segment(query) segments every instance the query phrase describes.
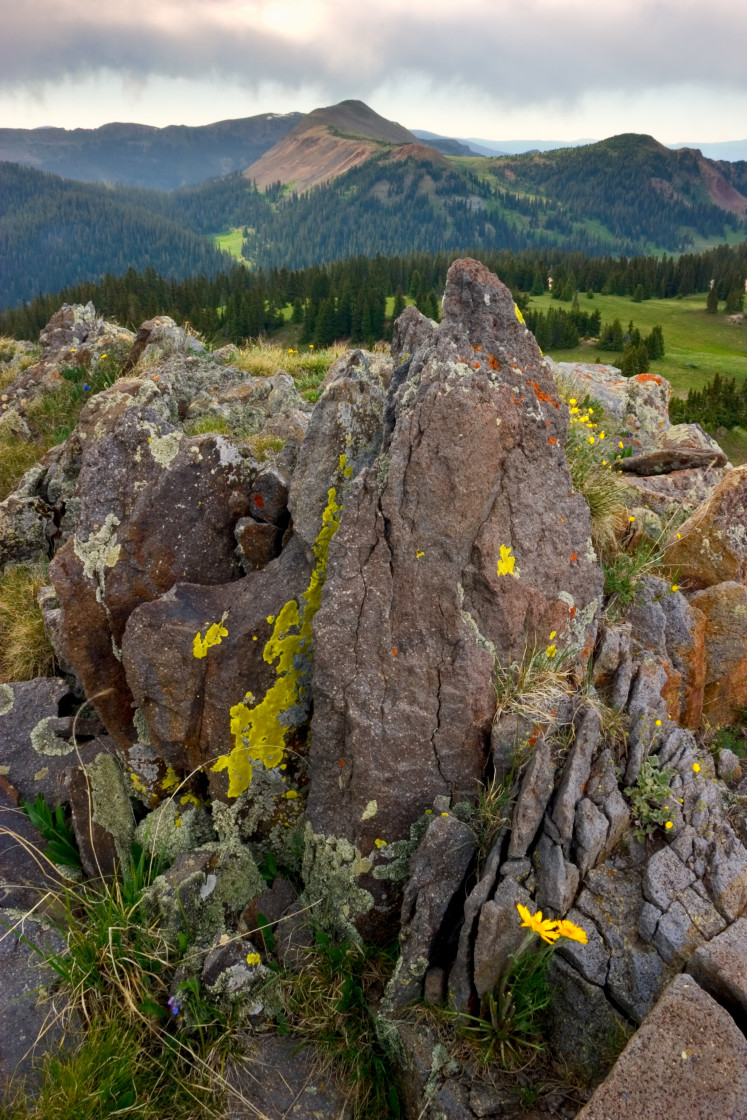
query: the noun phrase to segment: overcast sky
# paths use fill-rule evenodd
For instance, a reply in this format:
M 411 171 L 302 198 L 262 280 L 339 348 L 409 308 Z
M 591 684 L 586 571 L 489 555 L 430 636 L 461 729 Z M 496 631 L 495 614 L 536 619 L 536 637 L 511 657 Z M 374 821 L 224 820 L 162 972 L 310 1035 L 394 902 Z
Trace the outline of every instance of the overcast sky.
M 747 137 L 747 5 L 724 0 L 527 0 L 405 0 L 254 0 L 0 0 L 0 127 L 94 127 L 110 121 L 199 124 L 265 112 L 305 111 L 348 98 L 360 98 L 380 113 L 411 128 L 490 139 L 555 139 L 600 138 L 624 131 L 649 132 L 664 142 L 733 140 Z

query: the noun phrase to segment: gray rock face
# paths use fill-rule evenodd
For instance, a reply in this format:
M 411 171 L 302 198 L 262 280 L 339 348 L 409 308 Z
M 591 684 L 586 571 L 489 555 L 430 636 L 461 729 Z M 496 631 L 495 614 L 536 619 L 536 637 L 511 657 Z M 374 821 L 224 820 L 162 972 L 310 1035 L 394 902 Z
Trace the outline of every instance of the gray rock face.
M 69 755 L 74 754 L 73 744 L 55 735 L 54 724 L 58 717 L 60 701 L 70 692 L 67 683 L 59 678 L 50 677 L 0 686 L 0 774 L 8 779 L 18 792 L 20 799 L 33 801 L 40 792 L 51 806 L 59 805 L 65 800 L 64 775 L 71 762 Z
M 623 1027 L 623 1019 L 611 1006 L 601 988 L 585 979 L 563 959 L 555 955 L 551 963 L 549 975 L 553 994 L 549 1010 L 549 1022 L 548 1033 L 554 1053 L 564 1061 L 569 1069 L 577 1075 L 593 1081 L 608 1072 L 611 1050 Z
M 426 833 L 410 863 L 410 874 L 404 893 L 401 916 L 400 945 L 401 965 L 387 992 L 388 999 L 394 1007 L 401 1007 L 421 994 L 423 974 L 421 962 L 430 963 L 434 947 L 449 905 L 463 883 L 475 850 L 474 832 L 455 816 L 435 817 L 428 826 Z
M 32 949 L 32 945 L 43 953 L 62 952 L 65 946 L 59 935 L 42 928 L 38 922 L 27 918 L 20 922 L 16 911 L 0 910 L 0 928 L 3 934 L 0 938 L 0 1018 L 2 1022 L 0 1033 L 0 1090 L 13 1074 L 28 1074 L 31 1070 L 33 1061 L 59 1044 L 63 1035 L 63 1029 L 57 1017 L 62 1009 L 62 1000 L 45 1000 L 41 989 L 52 985 L 55 973 L 42 962 L 40 955 Z M 24 937 L 29 944 L 24 944 L 20 937 Z M 7 931 L 12 927 L 16 929 L 14 933 Z
M 576 865 L 564 857 L 562 846 L 550 839 L 548 835 L 544 833 L 534 853 L 534 858 L 537 874 L 537 904 L 544 911 L 549 910 L 555 917 L 564 917 L 576 897 L 580 881 L 580 874 Z
M 728 459 L 722 450 L 704 450 L 684 447 L 677 449 L 662 449 L 620 460 L 619 469 L 626 473 L 642 476 L 651 476 L 668 474 L 674 471 L 713 467 L 724 467 Z
M 589 708 L 581 717 L 573 744 L 563 769 L 560 785 L 552 809 L 552 820 L 558 830 L 560 839 L 567 851 L 570 845 L 574 824 L 576 806 L 580 800 L 589 777 L 593 755 L 600 738 L 600 724 L 598 714 Z
M 524 935 L 517 909 L 517 903 L 530 906 L 531 902 L 528 892 L 513 880 L 505 879 L 496 890 L 494 898 L 482 906 L 474 950 L 474 981 L 478 996 L 481 998 L 495 987 L 508 961 L 510 954 L 516 952 L 524 939 Z
M 729 1015 L 688 976 L 679 976 L 670 985 L 630 1042 L 609 1075 L 578 1115 L 578 1120 L 657 1120 L 671 1112 L 675 1101 L 677 1114 L 692 1120 L 741 1120 L 747 1117 L 747 1042 Z
M 698 948 L 688 962 L 687 971 L 698 983 L 705 990 L 728 1010 L 742 1027 L 747 1023 L 747 920 L 743 918 L 735 922 L 727 929 L 712 939 L 709 943 Z
M 511 837 L 507 855 L 507 859 L 519 859 L 525 855 L 539 828 L 548 802 L 553 790 L 555 770 L 548 741 L 543 737 L 537 743 L 524 775 L 514 811 L 511 828 Z
M 293 1115 L 294 1120 L 352 1120 L 352 1111 L 342 1090 L 329 1075 L 319 1053 L 311 1045 L 299 1048 L 297 1040 L 268 1034 L 253 1034 L 251 1049 L 240 1061 L 233 1059 L 227 1071 L 226 1080 L 230 1090 L 224 1120 L 255 1120 L 259 1116 L 271 1118 Z M 252 1103 L 248 1105 L 242 1104 L 242 1097 Z
M 591 627 L 578 629 L 585 607 L 601 597 L 601 574 L 590 558 L 588 510 L 573 492 L 562 452 L 568 423 L 551 377 L 533 339 L 518 318 L 510 293 L 482 266 L 470 260 L 456 262 L 449 271 L 441 325 L 411 357 L 406 380 L 396 393 L 394 430 L 375 467 L 366 470 L 350 488 L 339 530 L 330 549 L 329 573 L 315 627 L 314 708 L 309 815 L 315 831 L 346 836 L 368 855 L 376 838 L 405 838 L 410 824 L 439 795 L 472 796 L 482 770 L 495 703 L 492 681 L 493 653 L 502 661 L 521 655 L 527 640 L 546 641 L 555 629 L 559 641 L 590 653 Z M 366 804 L 373 797 L 380 807 L 375 822 L 360 821 Z M 377 896 L 376 882 L 365 885 Z

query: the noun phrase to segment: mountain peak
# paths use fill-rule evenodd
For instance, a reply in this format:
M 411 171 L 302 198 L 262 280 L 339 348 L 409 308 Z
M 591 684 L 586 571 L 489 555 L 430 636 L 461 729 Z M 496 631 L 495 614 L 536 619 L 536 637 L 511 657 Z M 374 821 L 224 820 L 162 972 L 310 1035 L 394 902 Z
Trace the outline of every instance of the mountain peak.
M 300 120 L 278 143 L 247 169 L 245 175 L 263 188 L 279 181 L 291 185 L 300 193 L 348 171 L 369 159 L 385 146 L 418 145 L 418 139 L 404 127 L 379 115 L 362 101 L 347 100 L 334 105 L 315 109 Z

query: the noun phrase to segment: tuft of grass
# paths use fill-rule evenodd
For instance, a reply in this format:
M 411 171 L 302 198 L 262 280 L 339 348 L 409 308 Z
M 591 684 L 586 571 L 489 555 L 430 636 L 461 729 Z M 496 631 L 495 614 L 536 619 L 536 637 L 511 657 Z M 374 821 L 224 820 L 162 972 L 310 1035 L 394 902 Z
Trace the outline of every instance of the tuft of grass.
M 571 663 L 575 652 L 572 647 L 556 650 L 552 645 L 545 649 L 526 646 L 521 660 L 515 660 L 507 666 L 496 664 L 493 677 L 497 703 L 495 719 L 499 719 L 505 712 L 513 712 L 530 722 L 546 725 L 553 721 L 562 702 L 572 695 L 575 690 Z
M 285 446 L 286 440 L 283 438 L 270 435 L 264 435 L 261 433 L 248 440 L 248 444 L 258 462 L 262 463 L 270 459 Z
M 25 415 L 31 434 L 31 438 L 12 430 L 8 424 L 0 427 L 0 501 L 9 495 L 26 471 L 42 458 L 53 447 L 65 441 L 75 428 L 81 411 L 88 398 L 115 383 L 120 359 L 113 353 L 98 361 L 94 368 L 75 366 L 59 369 L 64 382 L 56 388 L 42 394 L 25 406 Z
M 49 843 L 43 855 L 59 866 L 81 869 L 82 865 L 79 851 L 76 844 L 74 832 L 70 819 L 63 806 L 57 806 L 54 810 L 47 804 L 43 794 L 39 793 L 34 802 L 24 802 L 21 806 L 31 822 L 40 834 Z
M 233 430 L 229 422 L 224 416 L 218 415 L 206 415 L 187 423 L 184 428 L 185 434 L 191 436 L 206 434 L 232 435 Z
M 373 1005 L 378 1002 L 393 971 L 397 952 L 346 942 L 335 944 L 322 931 L 317 931 L 315 948 L 308 951 L 307 962 L 298 973 L 280 974 L 274 984 L 282 1009 L 280 1020 L 281 1031 L 314 1043 L 331 1059 L 341 1082 L 348 1090 L 355 1120 L 393 1120 L 402 1115 L 399 1094 L 393 1072 L 392 1056 L 379 1029 Z
M 501 779 L 494 775 L 487 783 L 481 783 L 478 789 L 478 796 L 476 810 L 470 822 L 477 839 L 477 851 L 478 873 L 484 866 L 485 862 L 504 827 L 510 824 L 513 809 L 514 787 L 516 776 L 516 766 L 505 778 Z
M 42 613 L 37 601 L 38 591 L 48 583 L 47 561 L 7 565 L 0 577 L 0 681 L 23 681 L 50 674 L 54 666 L 54 655 L 44 624 Z
M 346 349 L 345 344 L 334 344 L 328 348 L 318 350 L 311 346 L 298 349 L 284 348 L 277 344 L 261 340 L 240 349 L 232 363 L 254 377 L 269 377 L 281 372 L 286 372 L 295 379 L 316 376 L 320 382 L 332 364 Z M 306 388 L 314 387 L 307 384 Z

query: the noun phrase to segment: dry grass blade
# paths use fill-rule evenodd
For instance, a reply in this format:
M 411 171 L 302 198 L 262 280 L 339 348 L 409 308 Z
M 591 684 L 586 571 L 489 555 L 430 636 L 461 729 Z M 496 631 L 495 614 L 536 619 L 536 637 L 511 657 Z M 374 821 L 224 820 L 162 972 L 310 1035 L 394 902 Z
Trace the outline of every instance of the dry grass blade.
M 51 674 L 54 666 L 54 655 L 44 624 L 42 613 L 37 601 L 38 591 L 49 582 L 46 562 L 6 565 L 0 580 L 0 681 L 23 681 Z

